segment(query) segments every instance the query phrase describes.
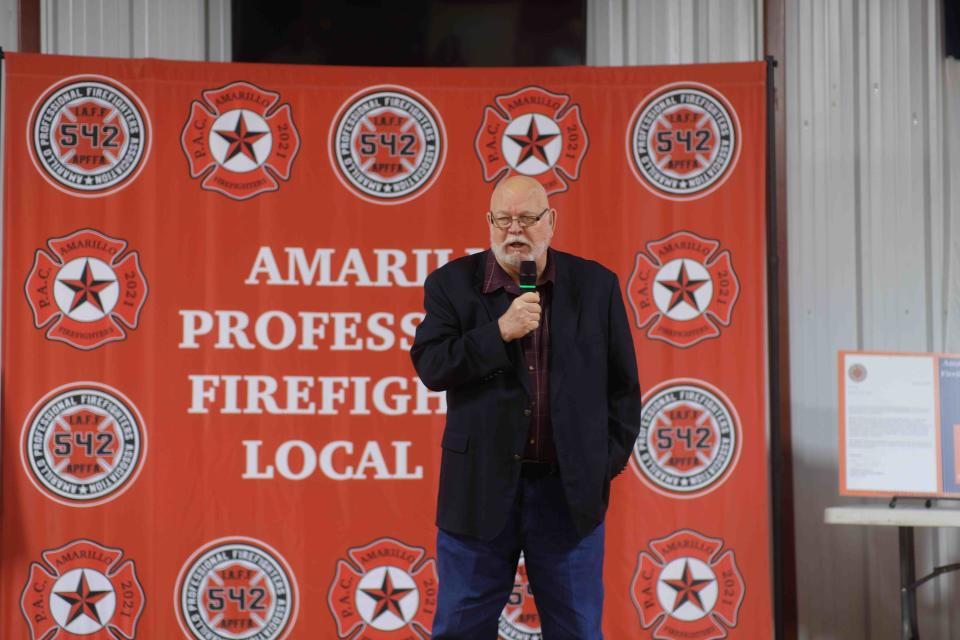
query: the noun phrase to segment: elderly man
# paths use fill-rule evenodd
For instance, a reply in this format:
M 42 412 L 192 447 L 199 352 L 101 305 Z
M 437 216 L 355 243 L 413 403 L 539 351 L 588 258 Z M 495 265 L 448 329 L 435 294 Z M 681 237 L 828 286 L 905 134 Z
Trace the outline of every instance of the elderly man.
M 434 640 L 496 639 L 498 618 L 512 590 L 519 555 L 523 553 L 545 640 L 602 638 L 601 628 L 604 521 L 611 479 L 626 466 L 640 425 L 640 392 L 632 339 L 616 275 L 599 264 L 549 248 L 558 217 L 539 181 L 518 175 L 501 182 L 493 192 L 486 218 L 492 250 L 457 259 L 432 273 L 425 282 L 425 318 L 418 328 L 411 354 L 417 372 L 427 388 L 447 391 L 448 414 L 443 439 L 437 518 L 440 595 L 432 633 Z M 520 262 L 536 262 L 536 292 L 519 289 Z

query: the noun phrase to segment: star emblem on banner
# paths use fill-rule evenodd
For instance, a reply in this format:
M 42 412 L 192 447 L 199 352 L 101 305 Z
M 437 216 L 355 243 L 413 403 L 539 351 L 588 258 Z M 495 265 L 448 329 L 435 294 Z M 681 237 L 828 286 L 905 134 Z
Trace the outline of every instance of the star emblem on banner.
M 706 587 L 717 581 L 713 579 L 694 579 L 690 567 L 689 561 L 685 561 L 682 573 L 679 579 L 665 579 L 664 583 L 676 592 L 677 596 L 671 609 L 675 611 L 685 604 L 689 602 L 697 606 L 702 612 L 706 609 L 699 593 Z
M 270 132 L 268 130 L 260 131 L 250 129 L 245 115 L 242 110 L 233 129 L 226 129 L 214 130 L 215 133 L 228 143 L 229 147 L 224 160 L 226 162 L 241 154 L 256 164 L 259 164 L 259 160 L 252 144 Z
M 685 262 L 682 260 L 675 280 L 660 280 L 656 283 L 668 290 L 671 294 L 671 298 L 668 307 L 668 311 L 672 311 L 680 304 L 685 302 L 698 311 L 702 310 L 694 294 L 699 289 L 705 284 L 709 283 L 710 279 L 692 279 L 687 271 Z
M 93 620 L 101 627 L 104 623 L 97 608 L 97 603 L 113 592 L 107 590 L 95 591 L 89 587 L 86 576 L 86 570 L 81 570 L 77 586 L 73 592 L 53 592 L 56 596 L 60 598 L 70 606 L 70 611 L 66 621 L 68 625 L 84 614 Z
M 524 135 L 508 135 L 508 138 L 521 147 L 521 150 L 517 165 L 521 165 L 535 154 L 545 164 L 551 164 L 545 149 L 546 144 L 558 136 L 560 134 L 554 133 L 541 133 L 538 128 L 535 118 L 531 118 L 527 131 Z
M 379 589 L 362 589 L 362 592 L 378 603 L 373 618 L 375 620 L 388 611 L 393 611 L 399 618 L 403 619 L 404 615 L 400 606 L 400 601 L 415 589 L 411 588 L 401 588 L 394 586 L 389 570 L 384 573 L 383 583 Z
M 93 276 L 89 260 L 86 259 L 80 278 L 71 280 L 60 280 L 61 283 L 75 293 L 69 311 L 73 312 L 84 303 L 92 304 L 100 313 L 105 313 L 104 305 L 99 294 L 107 287 L 115 283 L 116 279 L 106 279 L 98 280 Z

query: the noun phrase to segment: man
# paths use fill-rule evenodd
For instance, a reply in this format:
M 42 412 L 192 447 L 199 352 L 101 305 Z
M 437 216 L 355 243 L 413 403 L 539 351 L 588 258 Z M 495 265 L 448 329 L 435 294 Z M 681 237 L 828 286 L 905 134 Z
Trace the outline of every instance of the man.
M 627 463 L 640 425 L 640 392 L 632 339 L 616 275 L 599 264 L 548 248 L 557 224 L 557 211 L 549 206 L 544 188 L 534 179 L 518 175 L 500 183 L 493 192 L 487 217 L 492 249 L 451 262 L 430 275 L 425 282 L 425 317 L 417 331 L 411 354 L 417 373 L 428 388 L 447 391 L 448 414 L 443 438 L 437 519 L 440 592 L 432 639 L 491 640 L 497 638 L 497 620 L 511 592 L 521 550 L 540 617 L 545 640 L 601 639 L 603 520 L 608 502 L 610 481 Z M 518 288 L 521 261 L 535 260 L 538 281 L 536 293 Z

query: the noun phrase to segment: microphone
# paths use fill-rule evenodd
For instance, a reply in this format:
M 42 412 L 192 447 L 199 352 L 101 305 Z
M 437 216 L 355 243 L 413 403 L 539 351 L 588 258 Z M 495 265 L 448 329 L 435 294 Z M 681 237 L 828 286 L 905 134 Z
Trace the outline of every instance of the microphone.
M 519 287 L 522 289 L 536 290 L 537 273 L 535 260 L 525 260 L 521 262 L 519 274 Z

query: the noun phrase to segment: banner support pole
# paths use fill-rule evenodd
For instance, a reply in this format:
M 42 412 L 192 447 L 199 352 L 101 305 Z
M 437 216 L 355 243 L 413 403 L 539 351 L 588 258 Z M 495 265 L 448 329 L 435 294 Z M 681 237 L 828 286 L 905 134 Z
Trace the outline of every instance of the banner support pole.
M 774 596 L 774 637 L 778 640 L 794 640 L 797 632 L 795 538 L 790 417 L 789 360 L 786 243 L 786 212 L 779 207 L 781 182 L 783 167 L 777 164 L 783 150 L 777 148 L 778 115 L 783 106 L 777 102 L 778 97 L 775 84 L 777 60 L 768 54 L 766 60 L 766 157 L 767 287 L 768 363 L 770 446 L 770 488 L 772 527 L 772 548 Z
M 2 47 L 0 47 L 0 265 L 3 265 L 4 229 L 5 220 L 4 216 L 5 188 L 5 100 L 6 96 L 5 87 L 5 67 L 6 63 L 5 54 Z M 3 310 L 2 306 L 3 296 L 3 279 L 5 275 L 0 268 L 0 338 L 4 335 L 6 329 L 3 325 Z M 2 366 L 2 358 L 3 340 L 0 339 L 0 381 L 6 373 Z M 0 392 L 0 415 L 2 415 L 4 397 Z M 2 455 L 0 455 L 0 472 L 2 472 Z M 0 509 L 0 522 L 5 514 Z M 0 527 L 0 541 L 3 535 L 2 527 Z M 0 454 L 4 453 L 0 447 Z

